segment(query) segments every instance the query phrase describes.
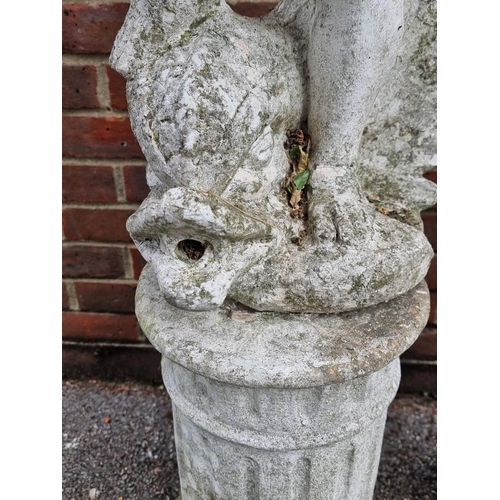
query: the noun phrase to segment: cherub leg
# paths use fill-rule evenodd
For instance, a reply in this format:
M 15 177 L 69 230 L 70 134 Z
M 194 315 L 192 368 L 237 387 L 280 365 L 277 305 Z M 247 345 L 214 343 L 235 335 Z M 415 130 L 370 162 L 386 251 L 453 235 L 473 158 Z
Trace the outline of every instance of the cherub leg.
M 316 208 L 311 214 L 315 228 L 320 237 L 332 231 L 325 226 L 325 210 L 335 214 L 335 225 L 340 239 L 351 240 L 360 235 L 360 226 L 367 224 L 368 212 L 356 176 L 356 159 L 362 133 L 378 91 L 388 80 L 401 46 L 403 30 L 403 0 L 316 0 L 316 9 L 309 42 L 308 61 L 310 80 L 309 128 L 313 142 L 311 164 L 316 170 L 311 182 Z

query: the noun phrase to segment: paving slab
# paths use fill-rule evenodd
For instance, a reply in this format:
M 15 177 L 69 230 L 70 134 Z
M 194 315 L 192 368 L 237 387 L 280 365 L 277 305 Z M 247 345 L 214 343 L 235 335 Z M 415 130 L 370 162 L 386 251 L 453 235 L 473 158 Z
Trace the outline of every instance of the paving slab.
M 63 435 L 62 443 L 63 475 L 62 500 L 177 500 L 179 493 L 171 403 L 165 388 L 132 382 L 126 383 L 95 381 L 65 380 L 62 387 Z M 433 500 L 437 498 L 437 455 L 436 438 L 437 401 L 431 396 L 411 394 L 398 396 L 389 409 L 379 473 L 373 500 Z

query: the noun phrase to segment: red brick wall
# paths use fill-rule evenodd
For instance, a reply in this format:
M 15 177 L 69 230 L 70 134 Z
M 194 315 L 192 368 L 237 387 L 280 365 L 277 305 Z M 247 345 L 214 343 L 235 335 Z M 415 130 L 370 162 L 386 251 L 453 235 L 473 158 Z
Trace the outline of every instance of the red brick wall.
M 62 4 L 63 46 L 62 96 L 63 112 L 63 311 L 63 365 L 65 372 L 71 375 L 82 373 L 99 375 L 100 365 L 109 364 L 110 355 L 102 356 L 102 346 L 108 344 L 108 353 L 115 346 L 128 346 L 131 357 L 147 341 L 140 331 L 134 313 L 134 297 L 137 279 L 144 262 L 134 247 L 125 228 L 125 221 L 147 194 L 144 157 L 131 131 L 125 95 L 125 80 L 108 65 L 108 57 L 118 30 L 122 25 L 129 6 L 127 2 L 89 4 L 81 2 Z M 158 359 L 154 352 L 149 351 L 153 360 Z
M 66 375 L 123 376 L 159 379 L 159 356 L 148 344 L 137 323 L 134 313 L 134 292 L 144 261 L 134 246 L 125 228 L 125 221 L 149 192 L 145 180 L 145 160 L 131 131 L 125 95 L 125 80 L 108 65 L 108 59 L 114 40 L 128 9 L 128 3 L 107 0 L 102 3 L 62 3 L 63 45 L 62 97 L 63 109 L 63 288 L 63 365 Z M 436 258 L 427 279 L 434 299 L 429 326 L 416 344 L 405 356 L 410 372 L 416 361 L 431 362 L 436 358 Z M 244 15 L 264 15 L 275 2 L 242 2 L 234 9 Z M 436 248 L 436 209 L 424 213 L 425 229 L 429 239 Z M 435 175 L 433 171 L 427 177 L 435 181 Z

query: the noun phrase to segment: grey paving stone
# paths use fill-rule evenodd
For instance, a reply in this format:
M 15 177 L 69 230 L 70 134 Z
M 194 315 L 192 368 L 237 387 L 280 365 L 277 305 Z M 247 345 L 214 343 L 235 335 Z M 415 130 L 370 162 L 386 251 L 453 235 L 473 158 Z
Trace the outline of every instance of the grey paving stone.
M 62 394 L 63 398 L 63 500 L 110 500 L 177 499 L 179 491 L 171 406 L 171 402 L 164 388 L 132 383 L 119 383 L 95 381 L 76 381 L 68 380 L 63 382 Z M 374 500 L 436 500 L 436 417 L 437 403 L 433 398 L 419 395 L 398 396 L 390 406 Z

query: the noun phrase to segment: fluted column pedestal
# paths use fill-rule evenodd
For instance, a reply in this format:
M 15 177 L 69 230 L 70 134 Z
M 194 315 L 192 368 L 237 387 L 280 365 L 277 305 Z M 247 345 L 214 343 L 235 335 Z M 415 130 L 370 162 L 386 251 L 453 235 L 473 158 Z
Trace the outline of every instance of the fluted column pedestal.
M 196 374 L 165 358 L 163 359 L 163 372 L 165 383 L 174 404 L 175 434 L 183 500 L 208 499 L 283 500 L 371 499 L 376 479 L 387 408 L 396 392 L 400 376 L 399 361 L 395 360 L 382 370 L 351 381 L 318 387 L 296 389 L 256 388 L 233 386 L 215 381 Z
M 137 295 L 137 316 L 146 335 L 163 356 L 162 371 L 166 387 L 173 401 L 176 444 L 183 500 L 371 500 L 375 484 L 387 410 L 396 393 L 400 378 L 399 355 L 414 342 L 425 325 L 428 314 L 428 292 L 424 282 L 403 296 L 384 304 L 338 315 L 261 313 L 249 311 L 234 303 L 211 312 L 187 312 L 171 306 L 162 299 L 156 280 L 150 269 L 146 268 L 141 277 Z

